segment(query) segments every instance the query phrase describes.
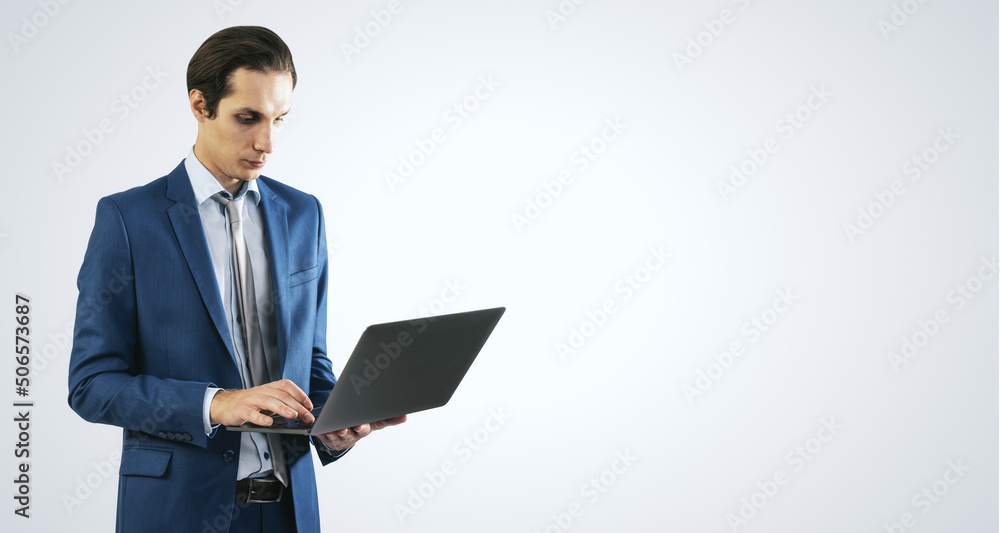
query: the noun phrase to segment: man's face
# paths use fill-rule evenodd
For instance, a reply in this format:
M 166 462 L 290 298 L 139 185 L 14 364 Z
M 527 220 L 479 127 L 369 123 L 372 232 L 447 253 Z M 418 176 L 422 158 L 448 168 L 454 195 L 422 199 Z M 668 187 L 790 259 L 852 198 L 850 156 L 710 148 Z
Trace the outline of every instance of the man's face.
M 240 189 L 245 181 L 253 180 L 260 176 L 265 163 L 273 151 L 275 139 L 281 128 L 284 115 L 289 112 L 293 86 L 291 74 L 287 72 L 275 73 L 266 73 L 240 68 L 231 74 L 230 81 L 233 93 L 219 101 L 216 116 L 210 120 L 200 111 L 204 109 L 204 100 L 200 92 L 194 90 L 190 96 L 192 108 L 199 123 L 198 137 L 195 145 L 195 155 L 228 192 L 234 193 Z

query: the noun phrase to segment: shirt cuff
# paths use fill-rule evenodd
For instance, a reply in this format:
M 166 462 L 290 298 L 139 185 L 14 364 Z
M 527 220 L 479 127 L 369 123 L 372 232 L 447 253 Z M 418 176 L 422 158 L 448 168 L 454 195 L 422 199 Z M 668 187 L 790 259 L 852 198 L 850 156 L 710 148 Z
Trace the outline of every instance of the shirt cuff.
M 327 446 L 322 440 L 323 439 L 316 438 L 316 441 L 335 459 L 339 458 L 345 454 L 353 448 L 353 445 L 349 448 L 342 450 L 336 450 Z
M 207 387 L 204 398 L 203 407 L 203 423 L 205 434 L 210 436 L 214 429 L 211 424 L 210 417 L 210 409 L 212 401 L 216 393 L 223 389 L 212 387 Z

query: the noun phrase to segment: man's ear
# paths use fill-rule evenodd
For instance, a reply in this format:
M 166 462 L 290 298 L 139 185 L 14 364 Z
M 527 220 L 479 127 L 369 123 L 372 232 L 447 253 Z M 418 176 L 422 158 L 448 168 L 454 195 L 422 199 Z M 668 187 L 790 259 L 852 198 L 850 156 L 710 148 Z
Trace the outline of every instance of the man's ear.
M 204 122 L 205 120 L 209 120 L 207 106 L 207 102 L 202 92 L 197 89 L 191 89 L 189 93 L 190 108 L 195 118 L 200 122 Z

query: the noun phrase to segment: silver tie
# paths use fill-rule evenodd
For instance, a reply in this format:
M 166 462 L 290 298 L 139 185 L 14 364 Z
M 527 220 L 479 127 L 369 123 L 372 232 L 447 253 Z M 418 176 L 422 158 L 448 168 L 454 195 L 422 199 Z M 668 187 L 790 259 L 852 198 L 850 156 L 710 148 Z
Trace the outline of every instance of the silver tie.
M 251 386 L 259 386 L 273 381 L 264 349 L 257 309 L 252 266 L 242 227 L 242 217 L 243 205 L 246 195 L 230 200 L 224 197 L 220 192 L 212 198 L 226 206 L 229 215 L 232 240 L 232 253 L 239 306 L 240 320 L 251 378 Z M 274 433 L 266 433 L 267 439 L 270 448 L 275 475 L 284 485 L 288 487 L 287 466 L 281 436 Z M 276 367 L 273 373 L 278 377 Z

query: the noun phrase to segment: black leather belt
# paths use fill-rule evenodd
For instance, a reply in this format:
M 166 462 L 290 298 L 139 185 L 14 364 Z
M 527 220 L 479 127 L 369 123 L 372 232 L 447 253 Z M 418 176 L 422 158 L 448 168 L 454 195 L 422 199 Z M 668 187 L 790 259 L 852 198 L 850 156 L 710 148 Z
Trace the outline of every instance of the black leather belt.
M 282 496 L 284 487 L 282 483 L 272 476 L 256 479 L 249 479 L 238 481 L 236 487 L 235 500 L 239 502 L 256 503 L 270 503 L 279 502 Z

